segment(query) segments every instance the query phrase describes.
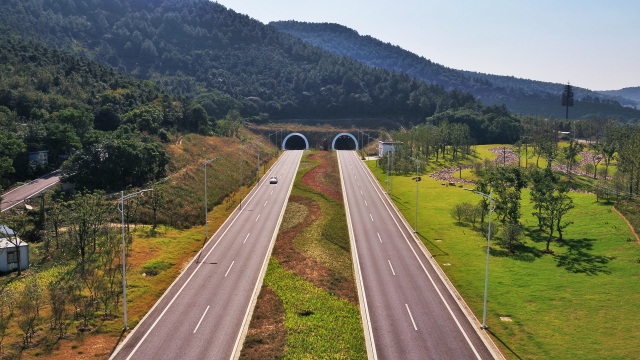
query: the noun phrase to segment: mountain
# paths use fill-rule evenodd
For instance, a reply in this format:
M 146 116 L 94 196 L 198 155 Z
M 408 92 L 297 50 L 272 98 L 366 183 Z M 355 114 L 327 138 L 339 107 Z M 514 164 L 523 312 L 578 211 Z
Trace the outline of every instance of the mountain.
M 153 80 L 175 95 L 206 97 L 213 90 L 229 95 L 242 106 L 238 107 L 243 116 L 257 119 L 276 118 L 297 118 L 387 116 L 416 121 L 449 109 L 481 107 L 471 95 L 458 90 L 446 91 L 443 86 L 423 83 L 403 74 L 396 74 L 384 69 L 373 69 L 354 60 L 334 55 L 211 1 L 205 0 L 3 0 L 0 4 L 0 22 L 9 33 L 36 40 L 54 48 L 103 62 L 122 72 L 127 72 L 139 78 Z M 217 119 L 220 103 L 203 99 L 203 105 L 209 115 Z
M 565 85 L 521 79 L 513 77 L 492 75 L 452 69 L 436 63 L 391 44 L 385 43 L 370 36 L 362 36 L 354 30 L 338 24 L 322 23 L 309 23 L 293 21 L 270 22 L 273 27 L 340 56 L 345 56 L 359 61 L 369 66 L 407 74 L 417 79 L 433 84 L 440 84 L 449 90 L 456 89 L 471 93 L 485 105 L 498 104 L 505 104 L 511 111 L 522 114 L 536 114 L 564 118 L 564 110 L 559 103 Z M 571 118 L 579 118 L 591 116 L 614 116 L 626 120 L 640 119 L 640 112 L 630 107 L 636 105 L 631 100 L 620 97 L 615 97 L 574 86 L 575 105 L 570 111 Z
M 610 90 L 598 91 L 598 93 L 609 96 L 615 96 L 624 98 L 630 100 L 634 102 L 633 106 L 640 106 L 640 87 L 630 87 L 617 90 Z

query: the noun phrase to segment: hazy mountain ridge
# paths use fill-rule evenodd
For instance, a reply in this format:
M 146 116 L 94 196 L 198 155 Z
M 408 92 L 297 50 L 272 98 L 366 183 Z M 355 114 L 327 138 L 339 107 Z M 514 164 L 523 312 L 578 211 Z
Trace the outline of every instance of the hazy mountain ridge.
M 616 96 L 625 98 L 633 100 L 636 104 L 635 106 L 640 106 L 640 87 L 628 87 L 623 89 L 615 90 L 608 90 L 596 91 L 599 93 L 604 94 L 610 96 Z
M 376 67 L 398 72 L 404 72 L 418 79 L 431 83 L 441 84 L 447 89 L 457 89 L 471 93 L 485 104 L 506 104 L 511 111 L 523 114 L 542 114 L 547 116 L 564 117 L 563 109 L 560 105 L 560 97 L 565 85 L 517 78 L 510 76 L 493 75 L 452 69 L 436 63 L 394 45 L 380 41 L 370 36 L 359 35 L 357 31 L 338 24 L 318 23 L 308 23 L 293 21 L 281 21 L 269 23 L 278 29 L 338 55 L 351 57 L 369 66 Z M 574 86 L 574 92 L 577 104 L 569 113 L 575 118 L 593 115 L 618 116 L 631 120 L 640 118 L 640 112 L 625 106 L 635 106 L 635 102 L 624 97 L 608 95 Z

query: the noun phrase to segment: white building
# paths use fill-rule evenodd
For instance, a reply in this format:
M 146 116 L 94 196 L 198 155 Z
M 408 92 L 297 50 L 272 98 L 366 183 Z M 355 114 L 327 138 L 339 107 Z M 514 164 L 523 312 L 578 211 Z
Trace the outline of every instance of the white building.
M 16 239 L 19 245 L 18 250 L 20 253 L 20 269 L 25 271 L 29 266 L 29 248 L 27 243 L 16 237 L 13 230 L 4 225 L 0 225 L 0 273 L 7 273 L 18 269 L 18 256 L 15 245 L 8 240 Z
M 395 152 L 395 146 L 398 145 L 398 146 L 402 144 L 401 142 L 394 142 L 378 141 L 378 157 L 382 158 L 385 155 L 390 152 Z

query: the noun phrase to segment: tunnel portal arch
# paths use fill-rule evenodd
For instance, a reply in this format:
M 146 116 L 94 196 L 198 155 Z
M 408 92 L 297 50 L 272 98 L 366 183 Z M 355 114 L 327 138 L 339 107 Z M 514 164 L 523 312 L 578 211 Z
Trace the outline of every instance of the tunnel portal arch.
M 355 150 L 359 150 L 359 145 L 357 140 L 355 136 L 349 133 L 344 132 L 335 136 L 332 142 L 332 149 L 336 150 L 336 141 L 342 137 L 343 136 L 347 136 L 351 138 L 354 142 L 355 146 Z
M 280 147 L 284 150 L 288 150 L 287 146 L 286 145 L 287 142 L 290 138 L 295 136 L 300 137 L 304 140 L 304 149 L 309 149 L 309 144 L 308 140 L 303 134 L 296 132 L 292 133 L 291 133 L 284 138 L 282 142 L 282 147 Z

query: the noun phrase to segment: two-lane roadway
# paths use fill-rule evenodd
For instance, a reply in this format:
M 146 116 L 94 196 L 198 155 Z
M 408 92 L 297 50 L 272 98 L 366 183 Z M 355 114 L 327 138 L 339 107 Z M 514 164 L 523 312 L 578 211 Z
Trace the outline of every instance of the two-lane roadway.
M 262 281 L 273 245 L 303 151 L 286 151 L 234 212 L 212 237 L 202 251 L 199 261 L 192 261 L 189 265 L 130 334 L 111 358 L 116 359 L 231 359 L 238 355 Z M 271 176 L 278 176 L 278 184 L 268 184 Z
M 412 231 L 395 210 L 390 201 L 369 170 L 353 151 L 338 151 L 338 156 L 345 202 L 352 240 L 352 249 L 359 285 L 361 308 L 370 359 L 493 359 L 492 354 L 447 288 L 416 241 Z

